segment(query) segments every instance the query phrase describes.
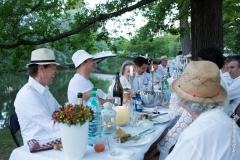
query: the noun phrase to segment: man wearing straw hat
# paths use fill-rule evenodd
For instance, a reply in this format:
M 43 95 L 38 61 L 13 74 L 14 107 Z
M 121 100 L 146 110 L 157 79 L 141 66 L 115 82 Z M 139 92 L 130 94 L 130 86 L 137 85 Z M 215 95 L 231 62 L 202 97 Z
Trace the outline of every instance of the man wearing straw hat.
M 165 74 L 167 74 L 169 70 L 170 75 L 172 75 L 172 72 L 173 68 L 168 62 L 168 58 L 165 54 L 164 56 L 161 56 L 158 67 L 157 72 L 162 78 L 164 75 Z
M 56 65 L 60 65 L 55 61 L 55 56 L 53 51 L 49 49 L 45 48 L 42 48 L 32 51 L 30 64 L 27 64 L 28 68 L 29 76 L 28 82 L 20 89 L 16 96 L 14 104 L 16 113 L 18 117 L 19 122 L 24 144 L 30 139 L 34 139 L 38 140 L 52 138 L 56 137 L 60 137 L 58 124 L 53 124 L 52 119 L 52 113 L 60 107 L 61 107 L 53 96 L 50 92 L 48 86 L 50 84 L 52 84 L 54 78 L 58 73 Z
M 226 91 L 220 84 L 220 77 L 219 68 L 214 63 L 207 61 L 191 61 L 185 69 L 181 77 L 175 80 L 172 84 L 172 88 L 175 93 L 182 98 L 181 102 L 181 106 L 190 113 L 194 120 L 192 124 L 182 132 L 175 147 L 166 160 L 178 159 L 191 160 L 205 159 L 207 160 L 220 159 L 237 160 L 240 156 L 240 152 L 238 152 L 240 148 L 240 128 L 238 128 L 234 120 L 230 120 L 230 116 L 226 115 L 222 107 L 222 103 L 228 96 Z

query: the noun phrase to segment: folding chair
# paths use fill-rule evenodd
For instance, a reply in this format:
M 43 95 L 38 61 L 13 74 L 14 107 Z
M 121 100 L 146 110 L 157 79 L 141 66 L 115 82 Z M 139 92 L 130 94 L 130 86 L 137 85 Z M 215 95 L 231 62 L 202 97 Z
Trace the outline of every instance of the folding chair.
M 19 148 L 20 146 L 20 145 L 16 137 L 16 133 L 17 133 L 19 129 L 20 131 L 20 126 L 18 121 L 18 117 L 17 117 L 16 113 L 15 113 L 11 115 L 8 123 L 12 137 L 13 137 L 14 141 Z

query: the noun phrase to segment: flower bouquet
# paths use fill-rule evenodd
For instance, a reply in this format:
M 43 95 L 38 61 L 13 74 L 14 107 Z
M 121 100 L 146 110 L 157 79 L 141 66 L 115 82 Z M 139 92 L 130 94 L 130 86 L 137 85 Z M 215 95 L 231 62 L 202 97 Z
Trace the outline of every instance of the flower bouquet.
M 68 104 L 66 105 L 65 105 L 58 110 L 54 111 L 52 115 L 52 120 L 53 118 L 54 122 L 63 123 L 67 124 L 68 126 L 75 125 L 79 123 L 81 127 L 86 122 L 90 120 L 94 120 L 93 111 L 91 108 L 77 105 Z
M 94 118 L 93 114 L 93 110 L 91 108 L 77 105 L 67 104 L 52 113 L 52 118 L 54 121 L 59 123 L 60 130 L 61 134 L 61 139 L 66 159 L 81 159 L 84 155 L 87 146 L 88 138 L 88 130 L 89 126 L 88 121 L 93 120 Z

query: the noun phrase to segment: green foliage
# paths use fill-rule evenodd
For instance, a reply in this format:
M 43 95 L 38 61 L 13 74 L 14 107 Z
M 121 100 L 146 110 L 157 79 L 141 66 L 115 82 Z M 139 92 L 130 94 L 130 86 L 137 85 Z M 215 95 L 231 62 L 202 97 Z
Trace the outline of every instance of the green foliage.
M 240 14 L 239 16 L 240 5 L 239 1 L 233 0 L 224 0 L 223 3 L 223 19 L 224 27 L 223 25 L 224 37 L 224 46 L 231 49 L 233 53 L 240 53 L 240 40 L 239 42 L 240 36 Z
M 140 54 L 145 55 L 146 53 L 153 57 L 157 57 L 163 54 L 174 55 L 179 50 L 178 41 L 165 39 L 171 44 L 166 48 L 164 43 L 156 47 L 158 40 L 157 35 L 162 31 L 176 36 L 180 35 L 180 38 L 189 33 L 189 29 L 180 28 L 176 28 L 175 24 L 177 20 L 185 19 L 189 14 L 189 0 L 163 0 L 159 1 L 155 0 L 145 0 L 140 1 L 132 0 L 111 0 L 96 5 L 94 9 L 89 7 L 85 0 L 44 0 L 40 1 L 26 0 L 17 1 L 9 0 L 0 2 L 0 27 L 1 31 L 0 36 L 0 72 L 5 72 L 7 71 L 14 72 L 23 70 L 25 65 L 29 62 L 31 51 L 37 48 L 44 47 L 52 48 L 58 54 L 57 58 L 64 64 L 69 63 L 71 55 L 78 49 L 83 49 L 91 53 L 104 50 L 108 48 L 116 52 L 122 51 L 119 57 L 132 57 Z M 137 35 L 129 42 L 124 40 L 116 42 L 112 45 L 113 40 L 108 32 L 106 28 L 107 20 L 121 21 L 116 17 L 128 11 L 135 10 L 135 15 L 141 14 L 148 19 L 148 23 L 144 27 L 140 29 Z M 235 52 L 240 52 L 239 37 L 240 32 L 239 27 L 239 2 L 236 0 L 224 0 L 223 16 L 224 24 L 224 44 Z M 129 17 L 124 20 L 123 25 L 133 25 L 134 17 Z M 121 32 L 121 26 L 113 29 L 113 33 Z M 97 42 L 105 41 L 109 48 Z M 138 5 L 134 9 L 130 9 L 134 5 Z M 145 3 L 145 5 L 138 4 Z M 133 55 L 126 55 L 131 53 Z
M 6 129 L 0 130 L 0 145 L 1 143 L 0 150 L 0 160 L 9 160 L 11 152 L 16 148 L 17 148 L 17 147 L 12 137 L 9 129 L 7 127 Z M 22 144 L 23 146 L 22 139 L 21 134 L 22 133 L 18 132 L 17 131 L 16 136 L 21 146 Z
M 141 31 L 129 41 L 125 39 L 121 39 L 114 41 L 114 45 L 117 51 L 121 51 L 123 52 L 118 52 L 118 57 L 127 58 L 133 58 L 140 55 L 144 55 L 144 57 L 147 53 L 149 58 L 157 59 L 161 57 L 159 56 L 166 55 L 170 57 L 175 57 L 180 47 L 179 37 L 178 36 L 166 35 L 159 37 L 155 38 L 153 37 L 149 34 L 144 34 Z

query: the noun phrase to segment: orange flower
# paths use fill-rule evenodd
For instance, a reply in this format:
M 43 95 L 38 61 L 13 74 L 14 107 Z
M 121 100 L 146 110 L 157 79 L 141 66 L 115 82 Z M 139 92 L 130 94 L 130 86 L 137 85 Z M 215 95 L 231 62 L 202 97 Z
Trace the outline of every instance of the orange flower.
M 93 110 L 91 108 L 77 105 L 68 104 L 63 107 L 59 108 L 59 110 L 54 111 L 52 115 L 52 120 L 53 118 L 54 122 L 63 123 L 65 123 L 70 126 L 71 125 L 75 125 L 79 123 L 82 125 L 89 120 L 93 120 L 94 118 L 93 114 Z

